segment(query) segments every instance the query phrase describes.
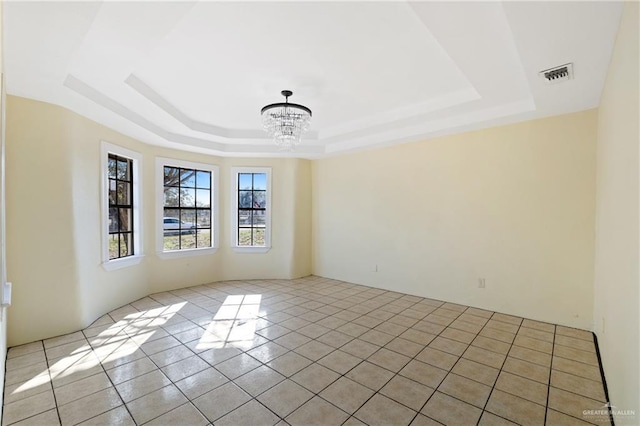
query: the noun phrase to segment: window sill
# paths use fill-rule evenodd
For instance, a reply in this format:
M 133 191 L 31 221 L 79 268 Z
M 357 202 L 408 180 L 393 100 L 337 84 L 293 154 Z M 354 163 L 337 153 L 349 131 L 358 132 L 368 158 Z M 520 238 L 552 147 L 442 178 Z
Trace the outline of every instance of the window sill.
M 117 270 L 132 266 L 139 264 L 144 256 L 142 255 L 135 255 L 133 256 L 129 256 L 125 258 L 110 260 L 102 263 L 102 267 L 107 271 Z
M 180 258 L 185 257 L 197 256 L 208 255 L 216 253 L 218 249 L 216 248 L 201 248 L 199 249 L 189 249 L 169 251 L 158 251 L 157 256 L 162 259 Z
M 270 247 L 257 247 L 237 246 L 233 246 L 232 248 L 235 252 L 240 253 L 266 253 L 272 248 Z

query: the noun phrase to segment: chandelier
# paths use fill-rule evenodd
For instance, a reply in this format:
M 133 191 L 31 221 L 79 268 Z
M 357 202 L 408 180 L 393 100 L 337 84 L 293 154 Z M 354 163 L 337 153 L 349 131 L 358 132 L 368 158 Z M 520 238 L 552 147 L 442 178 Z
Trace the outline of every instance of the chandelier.
M 288 102 L 288 98 L 294 93 L 288 90 L 284 90 L 280 93 L 285 97 L 285 103 L 276 103 L 265 106 L 261 109 L 262 120 L 264 128 L 280 149 L 284 151 L 292 151 L 296 145 L 300 144 L 301 135 L 309 129 L 312 113 L 310 109 L 305 106 Z

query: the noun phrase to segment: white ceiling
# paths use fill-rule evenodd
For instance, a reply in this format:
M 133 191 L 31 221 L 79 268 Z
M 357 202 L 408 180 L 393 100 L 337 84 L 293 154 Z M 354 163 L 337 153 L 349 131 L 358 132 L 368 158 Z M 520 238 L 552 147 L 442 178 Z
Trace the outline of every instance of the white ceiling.
M 174 2 L 4 2 L 3 6 L 4 56 L 7 93 L 57 104 L 147 143 L 216 155 L 321 157 L 348 151 L 395 144 L 474 129 L 593 108 L 598 105 L 622 11 L 621 2 Z M 293 90 L 292 102 L 304 104 L 313 110 L 311 130 L 292 154 L 278 152 L 261 128 L 260 107 L 282 100 L 280 90 Z M 570 62 L 574 64 L 575 79 L 549 86 L 538 75 L 539 71 Z

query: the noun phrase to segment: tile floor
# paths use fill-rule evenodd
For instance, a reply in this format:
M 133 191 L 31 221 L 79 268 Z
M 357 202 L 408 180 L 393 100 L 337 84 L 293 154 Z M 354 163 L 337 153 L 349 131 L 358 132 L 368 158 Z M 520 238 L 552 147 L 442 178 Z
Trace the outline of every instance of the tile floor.
M 104 315 L 85 330 L 12 348 L 8 352 L 2 425 L 34 425 L 274 425 L 409 425 L 505 425 L 509 424 L 554 425 L 604 424 L 609 418 L 584 416 L 582 411 L 602 409 L 605 399 L 593 337 L 588 332 L 449 303 L 312 276 L 295 280 L 263 280 L 222 282 L 151 295 Z

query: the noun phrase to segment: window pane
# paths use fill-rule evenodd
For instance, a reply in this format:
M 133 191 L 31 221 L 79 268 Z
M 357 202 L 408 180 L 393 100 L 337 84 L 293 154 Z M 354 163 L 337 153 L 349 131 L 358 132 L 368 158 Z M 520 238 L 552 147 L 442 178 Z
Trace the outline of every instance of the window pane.
M 254 211 L 253 212 L 253 218 L 252 222 L 254 227 L 264 227 L 266 223 L 266 212 L 263 210 L 256 210 Z
M 244 208 L 251 208 L 252 206 L 252 192 L 250 191 L 240 191 L 239 194 L 239 207 Z
M 108 189 L 109 195 L 109 205 L 116 205 L 117 195 L 116 187 L 117 189 L 116 181 L 111 179 L 109 179 L 109 191 Z
M 179 189 L 177 188 L 165 188 L 164 191 L 164 206 L 167 207 L 178 207 L 179 203 Z
M 239 173 L 238 177 L 239 181 L 238 182 L 238 188 L 241 189 L 252 189 L 253 184 L 252 183 L 252 174 Z
M 251 210 L 240 210 L 238 216 L 238 222 L 239 226 L 251 226 Z
M 211 203 L 211 191 L 206 189 L 197 189 L 196 192 L 196 206 L 199 207 L 210 207 Z
M 211 231 L 208 229 L 202 229 L 204 230 L 199 230 L 197 236 L 197 247 L 200 248 L 211 247 Z
M 127 182 L 117 182 L 117 201 L 119 205 L 129 205 L 130 203 L 130 194 L 129 190 L 131 185 Z
M 116 208 L 109 208 L 109 222 L 108 226 L 109 232 L 117 232 L 119 228 L 118 221 L 118 209 Z
M 165 230 L 165 234 L 163 238 L 163 249 L 166 251 L 174 250 L 178 250 L 180 249 L 179 245 L 180 241 L 179 239 L 179 235 L 168 235 Z
M 125 180 L 129 180 L 129 169 L 128 171 L 129 162 L 125 160 L 117 160 L 117 170 L 116 175 L 118 179 Z
M 183 207 L 195 207 L 195 189 L 186 189 L 180 188 L 180 206 Z
M 129 208 L 118 208 L 120 224 L 119 222 L 119 231 L 130 231 L 132 230 L 131 217 L 131 209 Z
M 164 217 L 163 221 L 164 233 L 165 236 L 170 235 L 178 235 L 180 226 L 180 209 L 164 209 Z
M 195 228 L 196 219 L 196 215 L 195 210 L 181 210 L 181 219 L 182 223 L 181 225 L 181 229 L 186 230 L 191 230 L 191 228 Z
M 265 192 L 267 188 L 266 184 L 267 184 L 266 174 L 262 173 L 258 173 L 253 175 L 253 189 L 256 190 L 265 190 Z
M 132 241 L 132 236 L 131 232 L 126 234 L 120 234 L 120 257 L 132 255 L 132 248 L 133 250 Z
M 111 156 L 109 156 L 108 161 L 108 177 L 111 178 L 116 178 L 116 159 Z
M 197 227 L 200 228 L 209 228 L 211 225 L 211 214 L 210 210 L 198 210 L 197 213 Z
M 238 240 L 238 244 L 241 246 L 250 246 L 251 244 L 251 229 L 249 228 L 241 228 L 240 230 L 239 228 Z
M 119 243 L 118 234 L 110 234 L 108 240 L 109 255 L 109 259 L 119 258 Z
M 206 189 L 210 189 L 211 185 L 211 172 L 201 171 L 197 171 L 196 178 L 196 186 L 199 188 Z
M 191 187 L 191 188 L 195 187 L 195 170 L 184 169 L 180 169 L 180 186 L 183 187 Z
M 255 229 L 254 227 L 253 231 L 253 235 L 254 243 L 252 243 L 256 246 L 264 246 L 265 244 L 265 230 L 263 229 Z
M 165 166 L 164 169 L 164 186 L 178 186 L 179 184 L 179 169 L 174 167 Z
M 266 191 L 253 191 L 253 207 L 256 208 L 266 208 Z
M 180 236 L 181 240 L 181 249 L 187 249 L 196 248 L 196 238 L 195 233 L 193 234 L 183 234 Z

